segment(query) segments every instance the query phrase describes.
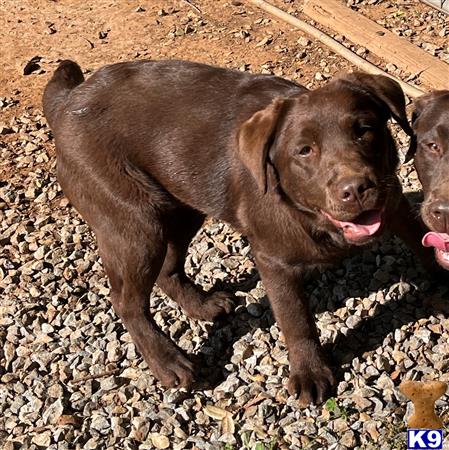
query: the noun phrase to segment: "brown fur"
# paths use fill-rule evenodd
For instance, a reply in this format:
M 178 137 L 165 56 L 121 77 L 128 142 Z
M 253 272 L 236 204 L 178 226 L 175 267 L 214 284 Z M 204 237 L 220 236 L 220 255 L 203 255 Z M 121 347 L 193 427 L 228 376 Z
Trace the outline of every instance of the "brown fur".
M 415 166 L 424 191 L 424 201 L 421 208 L 422 218 L 430 230 L 442 233 L 449 233 L 449 90 L 443 90 L 424 95 L 416 100 L 413 116 L 413 126 L 414 134 L 408 155 L 408 159 L 415 158 Z M 449 265 L 444 267 L 449 270 Z
M 166 386 L 188 386 L 194 378 L 194 366 L 172 341 L 160 331 L 150 316 L 147 301 L 155 282 L 192 317 L 210 321 L 232 309 L 232 299 L 222 291 L 208 295 L 189 281 L 183 269 L 187 246 L 207 215 L 226 221 L 248 237 L 275 316 L 289 346 L 290 369 L 289 392 L 300 393 L 302 404 L 325 399 L 335 380 L 322 349 L 315 324 L 302 288 L 303 277 L 312 269 L 338 261 L 356 246 L 370 241 L 351 242 L 322 214 L 322 209 L 342 221 L 352 220 L 366 210 L 384 207 L 383 229 L 388 227 L 416 247 L 420 229 L 409 210 L 395 173 L 398 160 L 395 147 L 386 123 L 391 114 L 409 132 L 401 88 L 388 78 L 354 73 L 311 92 L 293 82 L 272 76 L 247 74 L 189 62 L 175 61 L 146 61 L 123 63 L 103 67 L 85 82 L 77 64 L 66 60 L 58 67 L 44 94 L 44 112 L 54 132 L 57 150 L 57 175 L 64 192 L 96 234 L 99 250 L 112 287 L 111 301 L 155 376 Z

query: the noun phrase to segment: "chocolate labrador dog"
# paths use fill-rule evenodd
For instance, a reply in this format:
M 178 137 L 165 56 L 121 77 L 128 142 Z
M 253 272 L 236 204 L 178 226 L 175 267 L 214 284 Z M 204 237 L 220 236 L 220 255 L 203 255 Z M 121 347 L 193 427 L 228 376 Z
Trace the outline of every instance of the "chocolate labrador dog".
M 423 188 L 425 198 L 421 208 L 422 219 L 431 231 L 426 234 L 422 241 L 423 245 L 434 248 L 437 262 L 444 268 L 449 270 L 449 90 L 434 91 L 421 97 L 415 102 L 415 109 L 412 116 L 414 135 L 408 155 L 408 160 L 414 156 L 416 169 Z
M 401 87 L 387 77 L 353 73 L 313 91 L 274 76 L 243 73 L 186 61 L 138 61 L 105 66 L 85 81 L 78 64 L 64 60 L 57 69 L 44 93 L 44 112 L 53 131 L 57 150 L 57 176 L 65 194 L 95 232 L 102 260 L 110 281 L 112 303 L 155 376 L 166 386 L 189 386 L 194 379 L 194 366 L 181 350 L 156 326 L 150 315 L 148 299 L 155 282 L 193 318 L 210 321 L 232 310 L 232 299 L 224 292 L 206 293 L 192 283 L 183 270 L 188 245 L 208 215 L 227 222 L 247 236 L 271 305 L 288 345 L 290 365 L 289 393 L 299 395 L 302 404 L 325 399 L 335 381 L 319 340 L 317 329 L 301 285 L 307 272 L 340 260 L 353 248 L 370 242 L 388 228 L 425 252 L 419 241 L 421 229 L 408 208 L 395 173 L 399 159 L 386 121 L 392 116 L 409 133 Z

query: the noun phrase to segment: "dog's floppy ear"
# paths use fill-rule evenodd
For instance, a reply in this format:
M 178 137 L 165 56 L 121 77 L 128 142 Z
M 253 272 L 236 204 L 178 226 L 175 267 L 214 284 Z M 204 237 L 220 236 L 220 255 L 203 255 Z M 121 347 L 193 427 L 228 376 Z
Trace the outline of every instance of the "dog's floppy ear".
M 429 93 L 425 94 L 417 98 L 414 102 L 414 109 L 412 115 L 412 125 L 413 133 L 410 144 L 409 148 L 405 157 L 405 163 L 409 162 L 415 155 L 417 148 L 416 128 L 417 122 L 419 118 L 422 113 L 431 102 L 439 95 L 446 91 L 436 91 Z
M 416 122 L 424 109 L 424 105 L 430 100 L 431 94 L 425 94 L 418 98 L 414 103 L 414 108 L 412 114 L 412 130 L 416 127 Z M 404 163 L 405 164 L 411 161 L 415 156 L 416 150 L 418 146 L 418 142 L 416 138 L 416 134 L 413 130 L 412 138 L 410 140 L 410 145 L 405 156 Z
M 382 101 L 388 108 L 392 116 L 405 132 L 411 137 L 413 133 L 408 121 L 405 106 L 405 100 L 403 91 L 400 85 L 394 80 L 386 76 L 380 75 L 372 75 L 360 72 L 354 72 L 344 77 L 344 79 L 359 85 L 363 88 Z
M 415 134 L 414 133 L 411 137 L 409 148 L 405 156 L 404 163 L 405 164 L 409 162 L 414 158 L 417 148 L 417 139 Z
M 276 98 L 268 107 L 253 114 L 251 118 L 244 122 L 239 129 L 237 137 L 237 154 L 242 162 L 252 175 L 257 183 L 258 187 L 265 193 L 267 189 L 267 156 L 269 148 L 272 143 L 276 128 L 284 103 L 284 99 Z

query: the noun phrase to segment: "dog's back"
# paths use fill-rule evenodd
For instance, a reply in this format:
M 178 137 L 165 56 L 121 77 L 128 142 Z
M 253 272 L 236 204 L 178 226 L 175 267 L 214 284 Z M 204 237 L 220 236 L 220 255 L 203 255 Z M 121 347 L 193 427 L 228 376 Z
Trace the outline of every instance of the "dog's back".
M 148 177 L 165 188 L 171 195 L 205 213 L 220 217 L 223 212 L 223 199 L 228 195 L 229 175 L 238 122 L 242 122 L 280 95 L 289 95 L 304 89 L 291 82 L 276 77 L 243 73 L 186 61 L 139 61 L 105 66 L 80 85 L 82 74 L 76 63 L 66 61 L 61 64 L 47 88 L 44 97 L 44 110 L 56 137 L 58 157 L 71 160 L 72 169 L 79 162 L 100 175 L 114 165 L 113 161 L 120 161 L 142 180 Z M 115 174 L 108 173 L 104 178 L 113 179 Z

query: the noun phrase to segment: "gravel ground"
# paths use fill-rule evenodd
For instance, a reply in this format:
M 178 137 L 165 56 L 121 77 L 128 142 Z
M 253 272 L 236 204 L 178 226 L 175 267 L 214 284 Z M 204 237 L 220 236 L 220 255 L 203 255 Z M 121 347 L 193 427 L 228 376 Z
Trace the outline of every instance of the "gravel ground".
M 234 314 L 213 325 L 188 319 L 175 304 L 156 288 L 149 300 L 158 324 L 202 363 L 202 375 L 211 382 L 192 393 L 163 389 L 156 383 L 108 301 L 109 289 L 91 232 L 64 197 L 55 179 L 55 162 L 52 137 L 37 104 L 23 105 L 19 90 L 0 98 L 0 113 L 9 119 L 0 123 L 0 442 L 4 449 L 239 449 L 405 449 L 405 420 L 411 409 L 397 387 L 403 379 L 437 379 L 449 382 L 449 307 L 446 288 L 432 286 L 411 254 L 397 238 L 387 236 L 377 244 L 310 281 L 307 286 L 323 342 L 341 367 L 337 395 L 323 405 L 300 409 L 284 388 L 288 375 L 287 352 L 279 329 L 273 320 L 263 286 L 258 279 L 247 241 L 223 223 L 209 220 L 192 243 L 187 264 L 190 275 L 206 289 L 218 284 L 228 285 L 235 293 L 239 303 Z M 280 58 L 248 66 L 231 57 L 225 65 L 246 70 L 276 72 L 314 88 L 348 65 L 307 38 L 288 40 L 271 21 L 259 22 L 263 16 L 241 18 L 252 23 L 256 30 L 227 29 L 225 33 L 245 42 L 255 53 L 265 46 Z M 432 42 L 439 57 L 447 60 L 448 49 L 442 42 L 442 29 L 447 30 L 447 17 L 428 9 L 415 15 L 382 14 L 383 25 L 398 29 L 415 41 Z M 352 1 L 352 6 L 376 20 L 380 8 L 390 9 L 392 1 Z M 405 188 L 415 201 L 419 185 L 413 166 L 407 165 L 399 171 Z M 191 17 L 182 27 L 185 33 L 190 22 L 195 35 L 199 19 L 187 7 L 179 14 L 167 9 L 158 16 L 173 15 L 176 20 Z M 437 402 L 437 413 L 449 422 L 448 399 L 446 395 Z M 393 128 L 402 153 L 409 144 L 403 132 Z M 293 11 L 300 8 L 300 2 L 286 1 L 273 2 Z M 223 29 L 208 18 L 211 34 L 224 35 Z M 239 20 L 241 7 L 230 5 Z M 169 43 L 177 37 L 166 35 Z

